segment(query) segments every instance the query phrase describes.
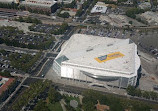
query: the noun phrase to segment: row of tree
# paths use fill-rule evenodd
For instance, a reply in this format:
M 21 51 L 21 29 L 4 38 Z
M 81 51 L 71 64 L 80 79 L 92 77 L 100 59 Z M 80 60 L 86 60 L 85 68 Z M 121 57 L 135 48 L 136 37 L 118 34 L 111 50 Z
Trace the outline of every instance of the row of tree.
M 54 37 L 52 38 L 51 38 L 48 40 L 42 43 L 36 44 L 38 45 L 34 44 L 29 44 L 19 43 L 19 41 L 17 40 L 9 40 L 8 38 L 2 39 L 4 38 L 0 38 L 0 44 L 3 44 L 4 43 L 9 46 L 21 47 L 22 48 L 35 49 L 44 50 L 49 48 L 50 46 L 54 41 Z
M 11 62 L 11 66 L 15 67 L 16 69 L 21 70 L 25 72 L 30 72 L 28 71 L 32 69 L 31 68 L 35 63 L 41 56 L 41 52 L 38 53 L 34 56 L 33 56 L 29 54 L 21 54 L 17 53 L 9 55 L 9 59 Z
M 11 4 L 7 3 L 2 3 L 1 1 L 0 6 L 0 8 L 4 8 L 13 9 L 18 9 L 18 4 L 12 3 Z
M 102 0 L 102 2 L 104 2 L 106 4 L 118 4 L 116 3 L 119 1 L 121 1 L 119 0 L 118 1 L 116 2 L 115 1 L 107 0 Z
M 145 12 L 145 10 L 137 8 L 130 8 L 132 9 L 128 9 L 126 12 L 126 14 L 127 16 L 135 19 L 136 18 L 136 14 L 140 14 Z
M 78 1 L 75 0 L 73 1 L 72 2 L 68 4 L 64 4 L 63 7 L 64 8 L 75 8 L 77 6 L 76 2 Z
M 57 16 L 64 18 L 69 18 L 70 16 L 71 15 L 67 12 L 61 13 L 62 12 L 58 13 L 57 12 Z
M 48 93 L 48 95 L 49 103 L 54 104 L 55 102 L 59 102 L 62 98 L 62 97 L 59 92 L 58 92 L 52 87 L 50 87 Z
M 143 91 L 139 89 L 132 86 L 128 86 L 127 90 L 126 88 L 128 94 L 132 96 L 142 97 L 147 99 L 158 100 L 158 93 L 151 91 Z
M 55 104 L 55 103 L 60 101 L 62 98 L 62 97 L 59 92 L 58 92 L 50 85 L 48 93 L 48 99 L 47 103 L 46 100 L 42 100 L 38 101 L 37 105 L 34 107 L 34 111 L 51 111 L 48 106 L 50 105 L 48 104 Z
M 85 9 L 86 11 L 89 6 L 89 4 L 90 4 L 94 1 L 92 0 L 88 0 L 84 2 L 79 10 L 77 11 L 75 16 L 76 16 L 80 17 L 85 11 Z
M 54 31 L 53 32 L 54 35 L 59 35 L 64 33 L 69 27 L 69 25 L 68 24 L 64 22 L 60 27 L 61 28 L 57 29 Z
M 37 19 L 38 18 L 25 17 L 25 18 L 20 16 L 19 18 L 15 18 L 14 20 L 16 21 L 29 23 L 40 24 L 42 24 L 41 20 Z
M 50 11 L 41 9 L 39 8 L 35 9 L 37 8 L 34 9 L 30 7 L 25 7 L 25 9 L 32 13 L 44 14 L 45 15 L 50 15 L 52 13 Z
M 148 103 L 148 104 L 144 102 L 133 100 L 131 100 L 123 98 L 117 96 L 111 95 L 110 94 L 104 95 L 96 91 L 90 90 L 86 90 L 88 91 L 83 92 L 83 99 L 83 103 L 82 107 L 84 111 L 92 111 L 96 110 L 96 109 L 95 105 L 97 104 L 97 100 L 101 101 L 100 102 L 100 104 L 108 105 L 110 107 L 110 111 L 124 111 L 125 109 L 131 111 L 151 111 L 149 110 L 153 108 L 158 105 L 153 106 L 153 105 Z
M 0 96 L 0 104 L 6 100 L 12 92 L 14 92 L 16 88 L 19 84 L 20 83 L 15 77 L 15 80 L 8 86 L 4 92 L 2 92 L 2 94 Z
M 69 25 L 65 22 L 63 22 L 62 25 L 58 26 L 60 28 L 55 28 L 51 30 L 48 32 L 45 30 L 47 29 L 37 30 L 33 27 L 36 27 L 36 25 L 34 24 L 28 27 L 30 31 L 34 31 L 37 32 L 35 31 L 39 32 L 52 34 L 57 35 L 63 34 L 68 28 L 69 30 Z M 55 40 L 54 36 L 53 38 L 52 36 L 52 42 L 51 43 Z M 50 40 L 49 39 L 49 41 L 50 41 Z
M 18 28 L 14 27 L 6 26 L 8 27 L 2 26 L 4 27 L 0 27 L 0 32 L 1 30 L 3 34 L 1 38 L 0 39 L 0 44 L 3 44 L 4 43 L 9 46 L 12 46 L 24 48 L 35 49 L 44 50 L 49 48 L 51 44 L 53 44 L 55 40 L 55 39 L 56 38 L 52 37 L 48 39 L 46 38 L 44 42 L 39 42 L 36 44 L 30 44 L 32 43 L 27 44 L 23 43 L 19 43 L 19 41 L 14 39 L 13 40 L 11 39 L 17 36 L 21 36 L 21 38 L 23 34 L 24 35 L 23 31 L 19 30 Z M 44 34 L 43 36 L 45 36 Z
M 45 81 L 39 80 L 35 82 L 31 84 L 30 83 L 30 87 L 24 91 L 22 95 L 20 96 L 16 102 L 16 103 L 13 104 L 12 109 L 14 111 L 19 111 L 23 108 L 22 107 L 27 105 L 29 101 L 33 100 L 36 96 L 37 96 L 47 88 L 50 86 L 50 81 L 45 80 L 47 81 Z M 44 110 L 42 111 L 46 111 L 48 110 Z
M 10 73 L 11 72 L 4 70 L 6 71 L 0 71 L 0 76 L 7 77 L 12 77 Z
M 34 108 L 33 111 L 50 111 L 50 109 L 49 109 L 47 104 L 45 100 L 39 100 L 37 104 Z

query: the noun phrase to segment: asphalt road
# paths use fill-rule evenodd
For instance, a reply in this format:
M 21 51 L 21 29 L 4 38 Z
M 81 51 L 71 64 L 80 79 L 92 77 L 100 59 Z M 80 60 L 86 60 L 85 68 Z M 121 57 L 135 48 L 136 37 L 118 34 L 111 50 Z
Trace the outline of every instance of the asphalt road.
M 70 27 L 70 29 L 68 29 L 68 30 L 64 35 L 64 36 L 60 38 L 63 40 L 67 40 L 72 36 L 76 29 L 74 28 L 76 27 Z
M 37 76 L 39 77 L 43 77 L 41 76 L 44 75 L 48 72 L 51 67 L 52 69 L 53 61 L 55 60 L 50 58 L 48 59 L 47 60 L 44 65 L 43 67 L 42 65 L 42 68 L 38 74 Z

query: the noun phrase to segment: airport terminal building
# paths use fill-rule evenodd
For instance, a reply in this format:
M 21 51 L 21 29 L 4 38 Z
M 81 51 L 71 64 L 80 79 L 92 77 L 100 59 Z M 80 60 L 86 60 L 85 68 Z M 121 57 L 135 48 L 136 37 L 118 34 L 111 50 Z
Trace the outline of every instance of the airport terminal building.
M 120 39 L 104 37 L 80 34 L 74 34 L 68 41 L 64 43 L 60 52 L 56 58 L 55 59 L 53 65 L 53 69 L 61 78 L 70 79 L 76 81 L 85 82 L 90 85 L 94 85 L 113 86 L 121 88 L 125 88 L 129 85 L 135 86 L 136 84 L 140 66 L 140 59 L 138 55 L 137 54 L 137 45 L 132 41 L 129 39 Z

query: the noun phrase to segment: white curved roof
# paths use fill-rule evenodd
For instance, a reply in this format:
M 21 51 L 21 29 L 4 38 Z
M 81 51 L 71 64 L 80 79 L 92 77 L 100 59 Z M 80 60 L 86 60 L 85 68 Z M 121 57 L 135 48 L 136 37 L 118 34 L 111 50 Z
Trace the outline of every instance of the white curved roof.
M 135 43 L 134 43 L 129 39 L 120 39 L 104 37 L 93 36 L 91 35 L 78 34 L 74 34 L 63 46 L 61 51 L 56 58 L 56 59 L 64 55 L 65 56 L 69 59 L 67 60 L 62 62 L 62 64 L 72 65 L 82 67 L 84 67 L 88 69 L 95 69 L 109 71 L 115 72 L 128 75 L 136 73 L 136 72 L 140 65 L 140 60 L 137 54 L 137 47 Z M 124 55 L 124 56 L 119 57 L 109 60 L 101 62 L 97 62 L 96 58 L 107 55 L 115 53 L 118 52 Z

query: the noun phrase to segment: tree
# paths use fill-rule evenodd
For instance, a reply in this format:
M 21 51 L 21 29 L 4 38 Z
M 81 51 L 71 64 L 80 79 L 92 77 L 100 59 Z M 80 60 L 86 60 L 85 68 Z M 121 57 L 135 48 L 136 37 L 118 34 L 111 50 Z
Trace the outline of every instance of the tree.
M 136 18 L 136 14 L 144 13 L 145 11 L 143 9 L 135 8 L 130 8 L 132 9 L 128 9 L 126 12 L 126 14 L 127 16 L 135 19 Z
M 89 101 L 88 103 L 87 101 L 87 103 L 82 106 L 84 107 L 82 107 L 84 111 L 94 111 L 95 107 L 93 103 Z
M 127 2 L 129 0 L 119 0 L 116 2 L 120 3 L 123 2 Z
M 67 12 L 65 12 L 61 14 L 60 13 L 56 14 L 60 17 L 65 18 L 69 18 L 70 16 L 71 15 Z
M 151 91 L 150 94 L 151 99 L 156 100 L 158 99 L 158 94 L 155 92 Z
M 139 89 L 135 89 L 135 96 L 141 97 L 142 95 L 141 90 Z
M 24 22 L 24 19 L 20 16 L 18 20 L 20 21 L 18 22 Z
M 12 77 L 11 76 L 10 72 L 5 70 L 4 72 L 0 72 L 0 76 L 8 77 Z
M 50 87 L 49 90 L 48 94 L 48 98 L 50 103 L 54 103 L 60 101 L 61 97 L 60 93 L 57 92 L 54 88 Z
M 147 99 L 151 99 L 150 98 L 149 92 L 146 91 L 145 90 L 142 94 L 143 97 Z
M 69 4 L 64 4 L 64 7 L 67 8 L 74 8 L 76 5 L 76 1 L 75 0 L 73 1 Z
M 44 100 L 40 100 L 35 107 L 33 111 L 50 111 L 45 101 Z
M 67 12 L 64 12 L 62 16 L 64 17 L 62 18 L 69 18 L 70 16 L 71 15 Z
M 32 18 L 31 17 L 27 17 L 25 21 L 28 23 L 32 23 Z
M 53 30 L 53 34 L 57 35 L 62 34 L 69 28 L 68 24 L 66 22 L 62 22 L 64 23 L 60 26 L 60 28 L 54 31 Z
M 132 25 L 134 23 L 132 21 L 128 21 L 130 22 L 128 23 Z
M 129 95 L 134 96 L 135 96 L 135 88 L 136 87 L 132 86 L 129 85 L 126 90 Z
M 76 16 L 78 16 L 78 17 L 82 15 L 83 12 L 81 7 L 76 13 L 75 17 Z

